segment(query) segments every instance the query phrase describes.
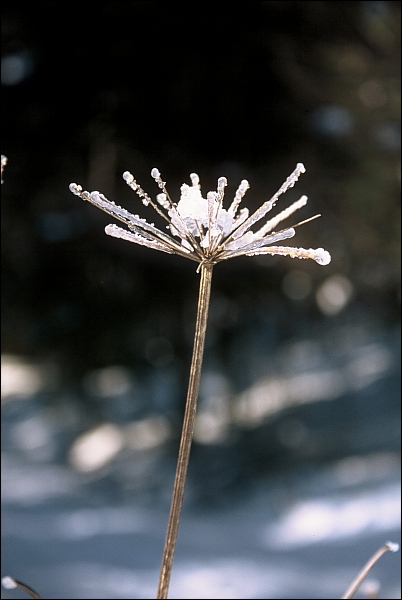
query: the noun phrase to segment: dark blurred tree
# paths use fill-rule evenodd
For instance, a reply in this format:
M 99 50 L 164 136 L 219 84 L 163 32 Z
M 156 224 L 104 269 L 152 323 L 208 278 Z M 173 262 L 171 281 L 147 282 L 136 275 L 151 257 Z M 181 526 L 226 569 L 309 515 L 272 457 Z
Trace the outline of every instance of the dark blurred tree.
M 122 171 L 130 169 L 149 193 L 157 192 L 149 175 L 150 167 L 159 166 L 173 196 L 191 171 L 199 172 L 204 189 L 214 189 L 217 177 L 225 173 L 233 190 L 243 176 L 252 182 L 247 201 L 251 208 L 276 190 L 298 160 L 308 167 L 299 191 L 310 195 L 309 214 L 323 212 L 323 218 L 297 234 L 300 245 L 328 247 L 334 260 L 325 275 L 313 265 L 297 264 L 317 284 L 330 273 L 343 273 L 352 280 L 359 300 L 397 318 L 399 275 L 399 218 L 400 2 L 241 2 L 234 5 L 192 3 L 190 13 L 178 3 L 99 1 L 93 11 L 82 11 L 79 3 L 15 2 L 2 5 L 3 100 L 2 105 L 2 152 L 9 157 L 2 200 L 3 351 L 34 355 L 51 355 L 66 368 L 66 377 L 82 374 L 90 367 L 117 362 L 149 366 L 141 343 L 148 337 L 170 336 L 178 356 L 186 354 L 188 335 L 176 326 L 188 315 L 190 324 L 197 283 L 191 266 L 106 238 L 102 229 L 108 218 L 69 195 L 68 183 L 75 180 L 90 189 L 99 189 L 120 204 L 146 210 L 120 180 Z M 290 260 L 263 263 L 241 260 L 236 265 L 222 265 L 215 277 L 215 293 L 245 310 L 252 297 L 255 307 L 273 295 L 283 304 L 283 319 L 290 318 L 280 288 L 282 277 L 296 265 Z M 318 315 L 312 295 L 305 309 Z

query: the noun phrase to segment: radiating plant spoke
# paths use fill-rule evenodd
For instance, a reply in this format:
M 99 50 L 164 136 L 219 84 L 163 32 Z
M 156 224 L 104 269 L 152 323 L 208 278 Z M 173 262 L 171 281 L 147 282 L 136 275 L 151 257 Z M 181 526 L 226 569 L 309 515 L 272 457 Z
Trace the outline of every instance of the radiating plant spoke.
M 168 253 L 177 254 L 200 263 L 207 261 L 213 265 L 221 261 L 242 255 L 249 256 L 260 254 L 282 255 L 294 258 L 310 258 L 322 265 L 328 265 L 331 259 L 330 254 L 325 249 L 307 249 L 271 245 L 296 235 L 294 227 L 289 227 L 276 231 L 276 227 L 307 203 L 307 196 L 304 195 L 298 200 L 261 225 L 257 231 L 252 232 L 252 227 L 263 219 L 267 213 L 271 211 L 279 199 L 289 188 L 293 187 L 305 169 L 303 163 L 298 163 L 295 169 L 273 196 L 265 202 L 250 216 L 247 208 L 238 210 L 246 192 L 250 187 L 247 180 L 242 180 L 228 209 L 224 208 L 223 203 L 227 181 L 225 177 L 219 177 L 216 191 L 209 191 L 205 199 L 202 195 L 198 174 L 190 174 L 191 186 L 185 183 L 181 187 L 181 194 L 178 203 L 173 202 L 167 191 L 166 185 L 158 169 L 153 168 L 151 174 L 161 191 L 155 201 L 141 188 L 130 172 L 126 171 L 123 175 L 123 179 L 137 194 L 145 206 L 150 205 L 168 224 L 170 235 L 144 219 L 115 204 L 98 191 L 85 192 L 80 185 L 70 183 L 70 189 L 74 194 L 91 203 L 126 225 L 127 230 L 115 225 L 107 225 L 106 234 Z

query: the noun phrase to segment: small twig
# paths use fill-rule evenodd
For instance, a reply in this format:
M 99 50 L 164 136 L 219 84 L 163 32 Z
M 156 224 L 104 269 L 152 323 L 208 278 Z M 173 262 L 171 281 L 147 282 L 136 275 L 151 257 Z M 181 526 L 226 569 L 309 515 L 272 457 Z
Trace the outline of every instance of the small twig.
M 354 595 L 368 574 L 371 569 L 374 565 L 384 553 L 388 551 L 397 552 L 399 549 L 399 545 L 395 543 L 391 542 L 386 542 L 381 548 L 377 550 L 369 560 L 358 574 L 341 598 L 341 600 L 353 598 Z
M 167 597 L 179 525 L 188 465 L 192 441 L 201 373 L 207 323 L 213 265 L 205 261 L 200 265 L 201 275 L 193 351 L 185 411 L 179 452 L 170 512 L 157 593 L 156 599 L 166 599 Z
M 41 599 L 40 595 L 27 585 L 9 576 L 4 576 L 1 580 L 2 586 L 6 589 L 14 589 L 18 588 L 22 590 L 35 599 Z

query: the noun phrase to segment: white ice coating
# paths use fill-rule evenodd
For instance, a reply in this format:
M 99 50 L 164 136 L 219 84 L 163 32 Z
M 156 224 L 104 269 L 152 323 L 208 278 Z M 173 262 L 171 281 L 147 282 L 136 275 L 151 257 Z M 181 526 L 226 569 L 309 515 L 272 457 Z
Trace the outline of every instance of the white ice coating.
M 280 232 L 271 234 L 263 238 L 257 234 L 249 231 L 239 238 L 237 238 L 230 242 L 224 245 L 224 250 L 238 250 L 242 249 L 245 251 L 252 250 L 290 238 L 295 235 L 295 228 L 289 228 Z
M 169 210 L 170 204 L 165 193 L 159 193 L 161 194 L 157 194 L 156 198 L 158 203 L 164 208 Z
M 105 233 L 110 236 L 128 241 L 142 245 L 168 253 L 172 255 L 175 251 L 161 241 L 151 240 L 139 234 L 131 232 L 120 227 L 114 224 L 110 224 L 105 227 Z
M 185 183 L 181 187 L 181 196 L 176 208 L 178 215 L 192 236 L 199 237 L 202 230 L 209 228 L 210 219 L 209 221 L 208 201 L 202 195 L 200 189 L 196 186 L 189 186 Z M 214 201 L 218 212 L 215 222 L 220 234 L 225 236 L 229 234 L 233 223 L 233 216 Z M 174 210 L 170 209 L 168 213 L 171 218 L 172 225 L 176 229 L 178 229 L 176 220 L 177 216 Z
M 74 195 L 78 195 L 79 196 L 82 191 L 82 186 L 79 185 L 75 183 L 70 183 L 69 185 L 69 189 Z
M 259 235 L 264 235 L 269 232 L 275 229 L 276 226 L 281 222 L 286 219 L 296 211 L 306 205 L 308 200 L 307 196 L 303 195 L 300 199 L 295 202 L 289 207 L 281 212 L 277 215 L 266 222 L 266 223 L 258 232 Z
M 300 175 L 306 171 L 303 163 L 297 163 L 296 168 L 281 186 L 271 199 L 262 204 L 240 227 L 235 233 L 235 237 L 238 237 L 243 234 L 262 218 L 273 208 L 279 197 L 289 189 L 295 185 Z
M 3 588 L 8 590 L 15 589 L 18 587 L 16 582 L 12 577 L 8 576 L 3 576 L 5 577 L 2 577 L 1 581 Z
M 244 253 L 248 256 L 260 255 L 262 254 L 281 255 L 288 256 L 292 258 L 307 259 L 312 259 L 321 265 L 328 265 L 331 261 L 331 254 L 322 248 L 314 249 L 308 249 L 291 247 L 277 246 L 271 246 L 269 247 L 263 247 Z
M 237 190 L 236 191 L 234 199 L 229 209 L 229 213 L 230 211 L 234 216 L 240 203 L 246 192 L 249 188 L 250 186 L 248 181 L 244 179 L 245 180 L 242 180 Z
M 319 264 L 324 266 L 329 264 L 331 261 L 331 257 L 330 253 L 322 248 L 318 248 L 318 249 L 313 250 L 314 254 L 313 259 Z
M 249 231 L 239 238 L 233 240 L 225 245 L 225 250 L 236 250 L 240 248 L 244 247 L 250 244 L 254 241 L 254 237 L 255 235 L 253 232 Z
M 128 184 L 132 183 L 134 181 L 134 177 L 129 171 L 125 171 L 122 176 L 123 178 L 126 182 Z
M 100 208 L 104 210 L 110 214 L 112 214 L 126 222 L 131 222 L 136 224 L 141 221 L 145 222 L 145 220 L 140 218 L 138 215 L 134 215 L 125 209 L 117 205 L 113 202 L 109 200 L 102 194 L 98 191 L 94 191 L 87 193 L 83 192 L 83 196 L 88 193 L 88 199 Z
M 248 208 L 244 208 L 240 210 L 238 215 L 234 218 L 231 230 L 232 232 L 248 219 L 249 215 L 249 210 Z M 229 209 L 230 214 L 231 213 L 231 209 Z
M 304 164 L 298 163 L 295 169 L 274 195 L 250 215 L 247 207 L 238 211 L 239 205 L 250 186 L 247 180 L 242 180 L 228 209 L 223 208 L 224 193 L 228 182 L 225 177 L 219 177 L 216 191 L 209 192 L 206 198 L 202 196 L 198 174 L 190 173 L 191 186 L 182 184 L 180 198 L 177 204 L 170 199 L 158 168 L 153 168 L 151 174 L 161 191 L 156 197 L 156 203 L 143 191 L 129 171 L 123 172 L 123 177 L 127 184 L 138 194 L 145 205 L 151 204 L 159 215 L 167 219 L 171 235 L 159 229 L 153 224 L 108 200 L 104 195 L 97 191 L 89 192 L 83 191 L 81 186 L 72 182 L 69 187 L 72 193 L 93 204 L 126 225 L 129 230 L 113 225 L 108 225 L 105 230 L 108 235 L 126 240 L 165 252 L 179 254 L 201 263 L 206 259 L 213 263 L 242 255 L 251 256 L 260 254 L 285 255 L 293 258 L 312 259 L 321 265 L 328 265 L 331 260 L 330 254 L 322 248 L 310 249 L 271 245 L 295 235 L 295 226 L 276 231 L 279 224 L 307 203 L 307 196 L 303 196 L 257 229 L 252 232 L 252 227 L 266 215 L 275 205 L 281 195 L 295 185 L 301 173 L 305 172 Z M 159 206 L 167 212 L 162 211 Z
M 189 254 L 187 246 L 184 248 L 168 235 L 156 227 L 152 223 L 148 223 L 145 219 L 133 214 L 109 200 L 104 195 L 97 191 L 88 192 L 81 191 L 81 187 L 74 184 L 70 184 L 70 188 L 72 192 L 77 194 L 83 199 L 90 202 L 110 215 L 127 224 L 134 234 L 143 235 L 145 240 L 149 240 L 150 244 L 144 244 L 157 249 L 168 248 L 180 254 Z M 162 246 L 158 247 L 158 243 Z
M 190 176 L 190 178 L 194 187 L 198 187 L 199 185 L 199 178 L 198 174 L 194 173 L 191 173 Z
M 217 189 L 218 193 L 218 201 L 222 201 L 223 196 L 224 194 L 224 190 L 227 185 L 227 181 L 226 177 L 220 177 L 218 180 L 218 185 Z
M 392 542 L 388 541 L 386 544 L 388 548 L 391 552 L 398 552 L 399 550 L 399 544 L 397 543 Z

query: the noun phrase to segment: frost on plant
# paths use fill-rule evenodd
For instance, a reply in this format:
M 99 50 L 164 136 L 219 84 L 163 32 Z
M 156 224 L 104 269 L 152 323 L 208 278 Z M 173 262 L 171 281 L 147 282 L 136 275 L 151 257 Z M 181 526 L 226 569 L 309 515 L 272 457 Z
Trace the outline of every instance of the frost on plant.
M 249 186 L 248 180 L 242 180 L 230 205 L 224 209 L 223 202 L 227 181 L 225 177 L 219 177 L 216 191 L 209 191 L 205 199 L 202 195 L 198 175 L 194 173 L 190 174 L 191 185 L 184 183 L 181 187 L 181 194 L 178 203 L 173 202 L 167 191 L 166 186 L 158 169 L 153 168 L 151 174 L 161 191 L 153 201 L 138 184 L 131 173 L 126 171 L 123 175 L 124 180 L 138 195 L 146 206 L 150 204 L 160 216 L 167 220 L 167 232 L 162 231 L 153 224 L 115 204 L 98 191 L 89 192 L 83 191 L 81 186 L 73 183 L 69 186 L 72 193 L 93 204 L 126 225 L 127 230 L 114 224 L 106 226 L 105 230 L 108 235 L 129 241 L 171 254 L 177 254 L 195 261 L 201 264 L 206 262 L 212 265 L 224 260 L 243 255 L 250 256 L 264 254 L 289 256 L 293 258 L 311 258 L 321 265 L 328 265 L 331 260 L 330 254 L 322 248 L 308 249 L 276 244 L 295 236 L 295 227 L 315 218 L 319 215 L 290 227 L 278 230 L 277 226 L 308 202 L 305 195 L 290 206 L 264 222 L 260 223 L 273 208 L 281 195 L 294 186 L 300 175 L 306 171 L 303 163 L 298 163 L 295 169 L 274 195 L 250 215 L 247 208 L 238 209 Z
M 196 323 L 188 389 L 174 485 L 157 594 L 157 598 L 163 600 L 167 598 L 182 505 L 193 434 L 205 342 L 213 265 L 236 256 L 265 254 L 289 256 L 293 258 L 310 258 L 322 265 L 327 265 L 331 260 L 330 254 L 322 248 L 307 249 L 277 244 L 294 236 L 296 227 L 310 220 L 282 229 L 277 226 L 307 203 L 307 197 L 303 196 L 289 207 L 266 221 L 266 216 L 273 208 L 281 195 L 294 185 L 305 169 L 302 163 L 298 163 L 295 169 L 274 195 L 250 215 L 247 208 L 238 209 L 249 186 L 248 180 L 242 180 L 230 205 L 225 209 L 223 202 L 227 181 L 225 177 L 219 177 L 216 191 L 207 192 L 206 198 L 202 195 L 198 174 L 190 174 L 191 185 L 182 184 L 179 202 L 173 202 L 158 169 L 153 168 L 151 174 L 160 189 L 155 201 L 139 186 L 132 174 L 126 171 L 123 175 L 124 180 L 138 195 L 145 206 L 150 205 L 167 223 L 165 231 L 110 201 L 98 191 L 88 192 L 75 183 L 70 184 L 71 192 L 96 206 L 123 223 L 126 229 L 113 224 L 105 227 L 106 234 L 171 254 L 177 254 L 199 263 L 198 269 L 201 273 Z
M 6 165 L 8 161 L 7 157 L 5 155 L 1 155 L 1 183 L 3 183 L 3 172 Z

